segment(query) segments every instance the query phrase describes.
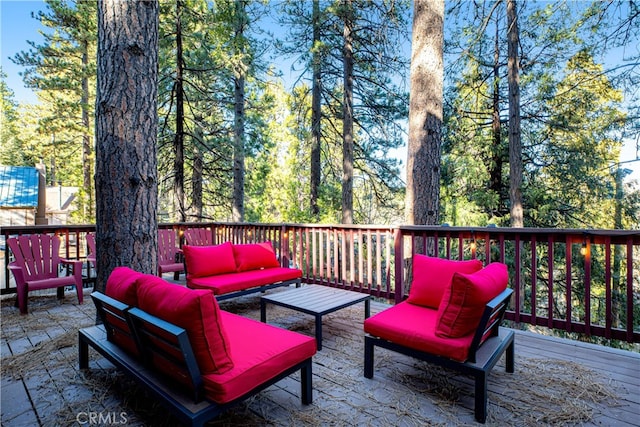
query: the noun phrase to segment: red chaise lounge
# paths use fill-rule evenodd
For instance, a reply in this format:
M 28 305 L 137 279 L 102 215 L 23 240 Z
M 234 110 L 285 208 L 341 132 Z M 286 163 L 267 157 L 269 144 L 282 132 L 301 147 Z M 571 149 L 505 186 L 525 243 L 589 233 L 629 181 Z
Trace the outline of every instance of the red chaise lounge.
M 413 278 L 408 299 L 364 321 L 365 340 L 364 363 L 364 377 L 373 378 L 374 352 L 376 346 L 395 351 L 425 361 L 443 366 L 474 377 L 475 383 L 475 419 L 484 424 L 487 414 L 487 376 L 506 350 L 506 371 L 512 373 L 514 369 L 514 332 L 499 327 L 513 291 L 507 288 L 508 276 L 506 265 L 494 262 L 483 268 L 479 261 L 452 261 L 415 254 L 413 261 Z
M 92 346 L 109 360 L 148 389 L 168 407 L 181 423 L 199 426 L 234 405 L 296 371 L 301 371 L 301 400 L 304 405 L 312 402 L 312 357 L 316 352 L 316 344 L 313 338 L 220 310 L 212 292 L 205 290 L 193 290 L 167 282 L 155 276 L 138 273 L 125 267 L 114 269 L 108 280 L 105 295 L 95 292 L 92 296 L 104 324 L 79 330 L 79 359 L 81 368 L 88 368 L 88 345 Z

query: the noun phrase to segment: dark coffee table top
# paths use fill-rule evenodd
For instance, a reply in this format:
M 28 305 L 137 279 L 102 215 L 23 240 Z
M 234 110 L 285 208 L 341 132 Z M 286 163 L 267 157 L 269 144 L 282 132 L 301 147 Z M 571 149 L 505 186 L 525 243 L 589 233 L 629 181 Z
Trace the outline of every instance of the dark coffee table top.
M 371 296 L 367 294 L 339 289 L 320 285 L 303 285 L 302 287 L 263 296 L 260 298 L 265 302 L 292 309 L 312 315 L 324 315 L 341 309 L 360 302 L 369 300 Z

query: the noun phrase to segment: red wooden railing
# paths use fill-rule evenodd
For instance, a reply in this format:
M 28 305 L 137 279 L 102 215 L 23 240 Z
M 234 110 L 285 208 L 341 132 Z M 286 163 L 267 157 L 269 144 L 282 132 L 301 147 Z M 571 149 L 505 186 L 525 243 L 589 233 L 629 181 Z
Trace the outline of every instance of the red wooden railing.
M 479 259 L 485 263 L 499 261 L 508 264 L 510 275 L 510 286 L 516 291 L 506 318 L 515 322 L 631 342 L 640 342 L 640 232 L 636 230 L 521 229 L 486 227 L 402 226 L 396 227 L 287 224 L 181 223 L 177 224 L 161 224 L 161 228 L 173 228 L 181 235 L 185 228 L 204 227 L 211 231 L 214 244 L 230 241 L 237 243 L 272 241 L 283 265 L 294 266 L 303 270 L 306 282 L 365 292 L 397 303 L 407 295 L 411 278 L 411 260 L 414 252 L 451 259 Z M 63 255 L 74 259 L 86 256 L 85 234 L 95 229 L 92 225 L 60 226 L 5 227 L 0 234 L 5 238 L 11 235 L 31 233 L 57 233 L 64 236 Z M 1 293 L 15 292 L 5 269 L 5 283 Z M 9 260 L 9 254 L 5 252 L 5 266 Z

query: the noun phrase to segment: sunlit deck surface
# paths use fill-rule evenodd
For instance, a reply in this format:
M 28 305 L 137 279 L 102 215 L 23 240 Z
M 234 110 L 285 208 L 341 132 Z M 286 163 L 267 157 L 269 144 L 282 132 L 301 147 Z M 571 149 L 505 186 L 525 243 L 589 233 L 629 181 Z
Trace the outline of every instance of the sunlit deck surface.
M 374 378 L 369 380 L 363 377 L 363 332 L 364 304 L 360 304 L 325 316 L 323 350 L 313 357 L 313 403 L 305 407 L 300 403 L 298 374 L 283 380 L 213 421 L 209 425 L 278 426 L 297 426 L 301 425 L 370 426 L 476 425 L 473 414 L 473 383 L 471 379 L 383 349 L 376 349 Z M 2 356 L 1 424 L 6 427 L 88 425 L 88 414 L 97 414 L 114 425 L 147 426 L 171 426 L 177 423 L 137 385 L 125 377 L 94 351 L 90 350 L 90 370 L 78 370 L 77 329 L 95 323 L 95 311 L 87 288 L 85 304 L 78 306 L 73 292 L 67 292 L 62 303 L 52 296 L 30 295 L 29 316 L 20 316 L 12 298 L 2 300 Z M 560 425 L 637 426 L 640 422 L 640 354 L 519 331 L 516 335 L 516 372 L 510 375 L 504 371 L 504 357 L 490 376 L 487 425 Z M 286 309 L 267 306 L 269 323 L 314 336 L 314 322 L 312 317 Z M 220 302 L 221 308 L 258 320 L 260 295 Z M 372 302 L 372 315 L 386 308 L 383 302 Z

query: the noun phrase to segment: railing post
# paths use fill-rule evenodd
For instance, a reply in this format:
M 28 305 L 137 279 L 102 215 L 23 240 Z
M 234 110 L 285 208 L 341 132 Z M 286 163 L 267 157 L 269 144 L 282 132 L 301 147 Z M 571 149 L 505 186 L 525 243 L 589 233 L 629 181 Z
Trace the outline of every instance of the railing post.
M 281 227 L 280 236 L 281 266 L 285 267 L 289 267 L 290 265 L 289 231 L 287 225 L 282 225 Z
M 396 228 L 394 235 L 395 268 L 395 288 L 394 292 L 395 296 L 395 304 L 402 302 L 404 295 L 403 283 L 404 281 L 404 263 L 403 246 L 404 248 L 403 239 L 403 234 L 400 228 Z

